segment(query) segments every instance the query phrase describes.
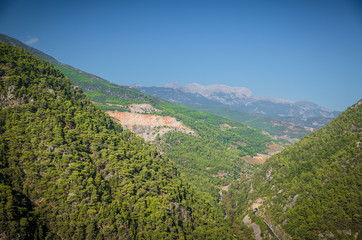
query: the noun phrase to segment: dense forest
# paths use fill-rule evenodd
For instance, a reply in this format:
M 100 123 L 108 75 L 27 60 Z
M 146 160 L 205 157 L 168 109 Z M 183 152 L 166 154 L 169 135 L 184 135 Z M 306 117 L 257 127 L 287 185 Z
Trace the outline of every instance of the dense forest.
M 33 56 L 21 49 L 0 42 L 0 77 L 1 81 L 0 142 L 0 233 L 2 237 L 13 239 L 207 239 L 227 239 L 232 238 L 219 210 L 216 208 L 186 181 L 172 163 L 156 151 L 154 146 L 148 144 L 128 131 L 123 131 L 121 126 L 115 123 L 86 97 L 80 88 L 74 85 L 58 70 L 48 63 Z
M 190 127 L 196 132 L 196 136 L 177 132 L 170 132 L 161 137 L 156 145 L 159 146 L 170 159 L 175 162 L 180 171 L 199 189 L 206 194 L 211 195 L 214 201 L 218 201 L 219 197 L 219 186 L 225 186 L 238 179 L 244 174 L 251 174 L 257 166 L 248 163 L 242 158 L 245 156 L 253 156 L 266 150 L 267 144 L 271 142 L 270 138 L 258 131 L 243 124 L 214 115 L 193 110 L 184 106 L 168 103 L 162 103 L 159 108 L 163 110 L 160 114 L 174 116 Z
M 362 161 L 362 99 L 325 127 L 312 134 L 306 136 L 280 153 L 272 157 L 253 175 L 252 180 L 230 186 L 228 194 L 228 213 L 234 217 L 236 221 L 240 221 L 245 215 L 248 210 L 250 215 L 252 208 L 247 209 L 245 203 L 261 203 L 255 218 L 259 219 L 260 225 L 266 229 L 262 220 L 269 222 L 280 235 L 285 239 L 361 239 L 362 219 L 362 174 L 361 169 Z
M 215 115 L 198 111 L 192 109 L 181 105 L 170 103 L 160 99 L 146 95 L 134 89 L 109 83 L 105 81 L 92 79 L 74 70 L 64 67 L 57 67 L 61 71 L 73 81 L 77 85 L 82 87 L 89 98 L 104 110 L 128 111 L 120 106 L 132 103 L 148 103 L 162 111 L 153 113 L 155 114 L 174 117 L 196 132 L 196 136 L 175 132 L 171 132 L 157 139 L 154 145 L 167 156 L 170 160 L 174 162 L 183 175 L 207 197 L 216 203 L 219 198 L 219 186 L 226 185 L 235 180 L 240 178 L 240 174 L 251 174 L 257 166 L 246 163 L 242 158 L 245 156 L 253 156 L 266 150 L 267 144 L 271 142 L 270 137 L 261 133 L 261 131 L 249 127 L 245 125 L 229 119 Z M 229 126 L 225 128 L 220 126 Z M 110 103 L 114 105 L 106 105 Z

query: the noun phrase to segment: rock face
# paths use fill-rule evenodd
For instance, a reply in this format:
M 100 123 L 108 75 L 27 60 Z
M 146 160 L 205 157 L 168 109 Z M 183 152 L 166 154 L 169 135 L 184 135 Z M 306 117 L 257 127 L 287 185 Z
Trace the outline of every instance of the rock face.
M 148 104 L 131 104 L 127 107 L 129 108 L 131 112 L 136 113 L 148 113 L 161 112 L 161 110 L 154 108 L 152 105 Z
M 252 157 L 250 156 L 246 156 L 242 158 L 247 162 L 251 164 L 264 164 L 265 161 L 273 155 L 277 153 L 278 153 L 284 149 L 284 147 L 280 145 L 276 144 L 269 144 L 265 154 L 258 153 L 258 154 Z
M 143 114 L 141 113 L 156 112 L 161 111 L 148 104 L 133 104 L 128 106 L 131 112 L 107 111 L 105 112 L 113 118 L 125 128 L 130 130 L 138 136 L 143 137 L 147 141 L 154 141 L 158 135 L 161 136 L 166 133 L 172 131 L 176 131 L 188 134 L 195 135 L 194 131 L 184 125 L 184 124 L 172 117 L 166 116 L 162 116 L 150 114 Z
M 253 229 L 255 239 L 258 240 L 262 240 L 260 226 L 255 223 L 253 223 L 248 215 L 246 215 L 243 219 L 244 224 Z
M 16 88 L 16 86 L 10 86 L 4 94 L 1 94 L 0 92 L 0 109 L 5 109 L 5 108 L 18 106 L 24 104 L 24 100 L 20 98 L 17 98 L 13 93 L 15 92 Z M 0 79 L 4 78 L 6 77 L 0 77 Z

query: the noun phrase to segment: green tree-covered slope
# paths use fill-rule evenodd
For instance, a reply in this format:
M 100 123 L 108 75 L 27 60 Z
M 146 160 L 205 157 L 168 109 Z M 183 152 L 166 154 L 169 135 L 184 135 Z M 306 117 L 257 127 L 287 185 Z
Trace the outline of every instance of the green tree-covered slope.
M 252 178 L 251 182 L 246 182 L 244 190 L 238 192 L 249 193 L 249 197 L 243 196 L 244 201 L 254 202 L 258 199 L 262 204 L 259 208 L 259 215 L 269 221 L 276 231 L 285 232 L 284 237 L 292 239 L 361 239 L 362 219 L 362 174 L 361 170 L 362 160 L 362 99 L 356 104 L 349 108 L 325 127 L 312 134 L 308 135 L 283 151 L 269 159 Z
M 194 130 L 196 135 L 185 134 L 177 132 L 170 132 L 166 134 L 155 143 L 173 162 L 175 162 L 181 173 L 210 198 L 210 195 L 216 203 L 219 199 L 219 187 L 227 185 L 243 176 L 243 174 L 251 174 L 258 166 L 247 163 L 243 158 L 245 156 L 252 156 L 265 151 L 267 147 L 267 143 L 271 142 L 270 138 L 259 131 L 237 122 L 225 118 L 210 114 L 201 112 L 179 105 L 168 103 L 164 103 L 155 106 L 164 111 L 161 114 L 168 116 L 173 116 Z
M 196 135 L 192 135 L 175 132 L 171 132 L 157 139 L 155 145 L 169 157 L 177 166 L 189 181 L 191 181 L 200 190 L 215 201 L 219 199 L 219 185 L 226 185 L 240 177 L 240 173 L 252 173 L 256 166 L 247 163 L 241 158 L 248 155 L 251 156 L 264 152 L 267 148 L 267 144 L 271 142 L 270 137 L 263 134 L 258 130 L 248 127 L 248 126 L 226 118 L 215 115 L 194 110 L 190 108 L 167 102 L 157 98 L 141 93 L 136 90 L 102 81 L 94 81 L 69 69 L 59 68 L 65 74 L 72 79 L 74 83 L 82 87 L 90 99 L 95 102 L 104 110 L 114 110 L 123 111 L 117 106 L 110 106 L 105 103 L 117 104 L 138 103 L 148 103 L 163 111 L 155 114 L 174 117 L 195 131 Z M 223 128 L 226 123 L 229 127 Z
M 212 114 L 197 111 L 187 107 L 167 102 L 157 98 L 149 96 L 138 91 L 138 90 L 110 83 L 102 79 L 94 80 L 81 73 L 66 67 L 58 68 L 77 85 L 82 87 L 88 97 L 104 110 L 109 110 L 126 111 L 118 106 L 120 104 L 124 105 L 132 103 L 148 103 L 162 111 L 155 114 L 174 117 L 192 129 L 196 134 L 192 135 L 176 132 L 170 132 L 158 138 L 153 144 L 169 158 L 176 166 L 180 171 L 182 176 L 186 179 L 201 192 L 203 196 L 211 201 L 214 207 L 221 211 L 225 207 L 219 204 L 220 196 L 220 187 L 228 185 L 248 175 L 251 175 L 259 165 L 254 165 L 246 162 L 242 157 L 249 156 L 254 156 L 258 153 L 263 153 L 273 141 L 269 136 L 262 134 L 261 130 L 257 130 L 245 125 L 229 119 Z M 232 226 L 232 233 L 241 239 L 246 233 L 246 229 L 240 221 L 236 223 L 228 221 L 229 225 Z M 111 106 L 106 103 L 116 104 Z
M 155 144 L 165 155 L 173 161 L 184 176 L 209 198 L 216 203 L 219 198 L 219 185 L 226 185 L 240 177 L 240 173 L 251 174 L 257 166 L 246 163 L 242 158 L 247 155 L 252 156 L 265 151 L 267 148 L 267 144 L 271 142 L 270 137 L 263 134 L 258 130 L 248 127 L 248 126 L 226 118 L 215 115 L 194 110 L 184 106 L 167 102 L 161 99 L 144 94 L 135 89 L 114 84 L 100 78 L 94 78 L 72 68 L 64 66 L 57 68 L 63 72 L 72 82 L 83 89 L 86 95 L 100 107 L 104 110 L 109 110 L 126 111 L 118 106 L 121 104 L 125 105 L 132 103 L 148 103 L 162 111 L 156 114 L 174 117 L 195 131 L 196 136 L 182 133 L 171 132 L 158 139 Z M 220 127 L 225 123 L 231 127 L 227 128 Z M 106 103 L 116 104 L 111 106 Z
M 15 39 L 4 34 L 0 34 L 0 42 L 5 42 L 11 45 L 23 48 L 31 54 L 49 62 L 57 68 L 62 71 L 64 75 L 68 77 L 71 81 L 79 86 L 84 90 L 86 94 L 92 94 L 93 99 L 103 101 L 107 98 L 108 101 L 112 101 L 112 99 L 123 100 L 124 102 L 128 102 L 125 100 L 142 101 L 149 101 L 152 99 L 147 95 L 142 93 L 127 86 L 120 86 L 112 83 L 102 78 L 97 76 L 80 70 L 72 66 L 62 63 L 58 61 L 53 57 L 39 50 L 29 46 L 16 39 Z M 107 94 L 105 95 L 99 92 L 107 92 Z
M 251 113 L 240 110 L 234 109 L 229 107 L 219 106 L 195 105 L 191 108 L 205 112 L 212 113 L 217 115 L 226 117 L 234 120 L 265 131 L 274 136 L 287 138 L 290 139 L 299 139 L 309 133 L 311 132 L 301 125 L 297 125 L 290 122 L 285 122 L 268 117 L 261 115 Z
M 11 44 L 9 45 L 20 47 L 24 49 L 33 55 L 49 62 L 55 66 L 60 66 L 63 64 L 61 63 L 51 56 L 39 50 L 29 46 L 18 40 L 9 36 L 0 33 L 0 42 L 5 42 Z
M 121 86 L 110 82 L 106 80 L 91 74 L 85 72 L 68 65 L 57 66 L 57 68 L 75 84 L 83 89 L 86 95 L 90 97 L 94 101 L 101 103 L 103 103 L 100 107 L 107 108 L 107 107 L 104 103 L 122 103 L 122 104 L 138 102 L 146 102 L 153 103 L 156 101 L 161 101 L 161 100 L 142 93 L 135 89 L 133 89 L 127 86 Z
M 32 56 L 23 50 L 0 42 L 0 98 L 1 102 L 0 121 L 0 234 L 11 239 L 195 239 L 225 239 L 231 238 L 219 212 L 180 176 L 179 172 L 168 159 L 159 155 L 155 148 L 116 124 L 97 107 L 92 104 L 79 88 L 74 85 L 49 63 Z

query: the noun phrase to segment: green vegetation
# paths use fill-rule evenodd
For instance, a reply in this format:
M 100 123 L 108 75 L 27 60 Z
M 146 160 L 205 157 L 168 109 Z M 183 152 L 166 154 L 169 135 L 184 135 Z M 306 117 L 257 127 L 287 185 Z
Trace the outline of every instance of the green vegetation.
M 0 34 L 0 42 L 3 42 L 11 44 L 13 46 L 21 47 L 22 48 L 31 54 L 44 60 L 54 65 L 54 66 L 58 66 L 63 65 L 54 58 L 46 54 L 39 50 L 29 46 L 16 39 L 15 39 L 4 34 Z
M 226 185 L 240 177 L 240 173 L 252 173 L 257 166 L 246 163 L 241 157 L 248 155 L 253 156 L 265 150 L 267 143 L 271 142 L 270 138 L 259 131 L 237 122 L 211 114 L 193 110 L 193 109 L 164 101 L 158 98 L 152 97 L 142 93 L 135 89 L 123 86 L 112 84 L 100 78 L 90 76 L 73 68 L 67 67 L 57 67 L 61 71 L 73 81 L 76 85 L 81 86 L 87 96 L 93 101 L 103 110 L 129 111 L 119 106 L 107 105 L 109 103 L 120 105 L 124 105 L 134 103 L 148 103 L 163 111 L 155 114 L 174 117 L 195 131 L 196 136 L 175 132 L 170 132 L 158 139 L 155 143 L 158 149 L 165 153 L 168 158 L 174 162 L 185 178 L 186 178 L 200 190 L 204 195 L 215 203 L 219 200 L 219 186 Z M 230 127 L 221 127 L 225 123 Z
M 99 107 L 103 110 L 129 111 L 125 107 L 119 106 L 134 103 L 148 103 L 164 111 L 158 114 L 177 118 L 195 131 L 195 136 L 173 132 L 165 135 L 153 144 L 164 153 L 180 169 L 181 175 L 197 187 L 198 191 L 202 192 L 203 198 L 209 199 L 216 210 L 214 211 L 222 212 L 222 205 L 218 204 L 219 196 L 218 192 L 221 185 L 226 185 L 239 178 L 241 174 L 251 173 L 259 166 L 248 164 L 241 158 L 246 155 L 254 155 L 258 152 L 263 152 L 266 148 L 267 143 L 271 141 L 269 137 L 256 130 L 250 128 L 240 123 L 210 114 L 200 112 L 181 106 L 164 102 L 163 100 L 143 94 L 137 90 L 123 86 L 118 86 L 96 76 L 81 71 L 68 65 L 61 64 L 56 67 L 72 81 L 83 89 L 84 93 Z M 233 233 L 239 238 L 243 237 L 242 226 L 235 226 L 236 232 Z M 226 123 L 229 127 L 222 126 Z
M 136 102 L 138 103 L 151 102 L 155 102 L 154 98 L 140 92 L 127 86 L 121 86 L 114 84 L 94 75 L 86 73 L 68 65 L 64 65 L 56 67 L 75 84 L 83 89 L 85 93 L 91 100 L 102 103 L 106 103 L 127 104 Z
M 228 228 L 222 219 L 221 213 L 192 187 L 188 183 L 168 159 L 159 155 L 155 148 L 116 124 L 97 107 L 92 104 L 79 88 L 73 85 L 63 74 L 48 63 L 32 56 L 23 50 L 0 42 L 0 96 L 1 102 L 0 123 L 0 226 L 2 237 L 13 239 L 227 239 L 231 238 Z
M 174 117 L 195 131 L 195 135 L 187 134 L 176 132 L 170 132 L 158 138 L 154 143 L 158 150 L 160 151 L 173 162 L 180 171 L 181 175 L 186 179 L 201 192 L 204 198 L 209 199 L 218 211 L 222 211 L 224 206 L 219 204 L 220 196 L 219 197 L 220 186 L 225 186 L 239 179 L 245 174 L 251 175 L 259 165 L 253 165 L 245 162 L 242 157 L 249 155 L 252 156 L 264 152 L 267 148 L 267 144 L 272 142 L 270 137 L 261 133 L 261 130 L 256 130 L 245 125 L 226 118 L 215 115 L 194 110 L 190 108 L 164 101 L 158 98 L 149 96 L 140 92 L 137 90 L 122 86 L 112 85 L 103 79 L 93 78 L 91 80 L 89 75 L 88 80 L 84 78 L 84 72 L 80 72 L 70 68 L 58 68 L 77 85 L 81 86 L 87 96 L 92 100 L 103 110 L 108 110 L 127 111 L 124 109 L 116 109 L 119 107 L 106 105 L 108 103 L 120 105 L 124 105 L 132 103 L 148 103 L 163 111 L 155 114 Z M 239 238 L 243 237 L 248 229 L 239 222 L 236 224 L 229 222 L 233 229 L 232 232 Z
M 318 239 L 320 234 L 324 236 L 333 234 L 335 239 L 355 239 L 354 236 L 357 232 L 360 239 L 362 226 L 362 174 L 361 170 L 362 124 L 362 100 L 355 105 L 351 107 L 325 127 L 316 132 L 305 137 L 269 160 L 262 167 L 252 178 L 254 192 L 249 195 L 249 199 L 254 201 L 258 197 L 267 197 L 264 212 L 272 219 L 275 224 L 279 224 L 295 239 Z M 244 191 L 249 191 L 247 186 Z
M 300 138 L 304 136 L 309 133 L 302 125 L 294 125 L 292 131 L 289 127 L 293 125 L 290 123 L 280 121 L 260 115 L 250 113 L 240 110 L 224 107 L 226 106 L 209 106 L 203 105 L 201 106 L 193 105 L 192 108 L 201 111 L 210 113 L 229 118 L 238 122 L 240 122 L 259 129 L 266 131 L 270 134 L 276 136 L 288 135 L 291 138 Z
M 214 115 L 198 111 L 193 110 L 187 107 L 170 103 L 162 103 L 156 106 L 162 110 L 161 115 L 172 116 L 181 121 L 187 126 L 191 127 L 195 131 L 196 135 L 185 134 L 176 132 L 170 132 L 164 135 L 159 141 L 158 145 L 171 160 L 175 162 L 180 170 L 185 176 L 191 182 L 206 194 L 211 195 L 214 201 L 218 201 L 219 195 L 219 190 L 218 186 L 226 185 L 239 178 L 241 174 L 253 172 L 256 166 L 247 163 L 241 158 L 247 155 L 252 156 L 264 151 L 267 143 L 271 141 L 269 137 L 256 130 L 249 127 L 243 124 Z
M 250 203 L 265 197 L 257 216 L 249 216 L 260 225 L 263 217 L 280 226 L 294 239 L 313 239 L 333 237 L 337 239 L 352 239 L 361 237 L 362 222 L 361 161 L 362 106 L 361 101 L 320 130 L 305 137 L 279 154 L 271 158 L 262 166 L 247 164 L 241 157 L 263 152 L 272 140 L 259 131 L 232 120 L 173 104 L 148 96 L 128 87 L 118 86 L 95 76 L 66 65 L 57 64 L 59 70 L 17 48 L 0 44 L 0 233 L 11 239 L 228 239 L 234 236 L 239 239 L 252 239 L 252 233 L 242 222 L 245 215 L 250 213 Z M 128 111 L 122 105 L 131 103 L 149 103 L 163 111 L 157 114 L 174 117 L 192 129 L 196 135 L 170 132 L 157 139 L 153 146 L 113 122 L 102 110 Z M 237 120 L 232 111 L 223 115 L 240 122 L 245 122 L 276 135 L 285 128 L 270 125 L 264 118 L 257 119 L 252 116 Z M 219 205 L 219 188 L 228 184 L 228 191 L 222 191 L 223 195 Z M 252 178 L 240 177 L 242 173 L 250 175 L 255 172 Z M 218 109 L 210 109 L 206 111 L 221 114 Z M 75 85 L 62 75 L 63 71 Z M 156 149 L 165 153 L 162 157 Z M 89 99 L 98 103 L 92 104 Z

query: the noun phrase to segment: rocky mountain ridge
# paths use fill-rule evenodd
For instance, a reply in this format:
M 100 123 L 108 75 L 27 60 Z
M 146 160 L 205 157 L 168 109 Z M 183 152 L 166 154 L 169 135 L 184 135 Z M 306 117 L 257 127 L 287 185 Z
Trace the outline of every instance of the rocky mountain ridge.
M 205 86 L 197 83 L 194 83 L 183 86 L 177 83 L 172 83 L 159 87 L 153 87 L 133 86 L 146 94 L 148 94 L 163 98 L 172 102 L 185 105 L 189 104 L 200 105 L 222 105 L 245 111 L 247 112 L 259 114 L 285 120 L 291 120 L 297 118 L 302 122 L 306 122 L 309 118 L 326 118 L 330 120 L 335 117 L 338 116 L 339 112 L 320 106 L 311 102 L 303 101 L 294 102 L 289 100 L 267 96 L 253 96 L 251 90 L 243 87 L 233 87 L 221 84 Z M 314 127 L 322 126 L 326 123 L 325 119 L 322 123 L 315 122 Z

